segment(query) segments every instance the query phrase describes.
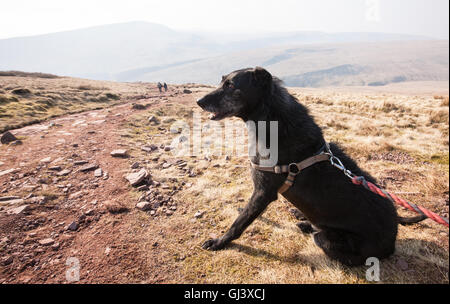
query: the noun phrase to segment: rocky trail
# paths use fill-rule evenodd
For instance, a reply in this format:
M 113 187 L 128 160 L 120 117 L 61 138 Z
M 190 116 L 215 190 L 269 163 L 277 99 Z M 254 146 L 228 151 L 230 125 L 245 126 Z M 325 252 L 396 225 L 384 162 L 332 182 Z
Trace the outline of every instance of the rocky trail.
M 3 147 L 0 165 L 0 250 L 1 254 L 0 283 L 57 283 L 66 282 L 66 272 L 71 266 L 70 258 L 77 258 L 80 262 L 80 282 L 115 282 L 127 279 L 127 267 L 137 267 L 140 258 L 137 244 L 133 242 L 133 235 L 129 233 L 129 216 L 135 216 L 129 211 L 134 209 L 136 202 L 129 195 L 130 184 L 134 186 L 141 184 L 149 173 L 144 169 L 139 169 L 139 163 L 130 164 L 127 144 L 118 131 L 131 115 L 140 110 L 176 97 L 178 103 L 193 99 L 192 95 L 175 92 L 162 98 L 155 90 L 152 97 L 103 109 L 65 116 L 12 131 L 19 140 Z M 149 209 L 149 202 L 136 206 L 143 210 Z M 167 213 L 174 212 L 176 207 L 168 208 Z M 159 197 L 156 201 L 160 202 L 167 198 Z

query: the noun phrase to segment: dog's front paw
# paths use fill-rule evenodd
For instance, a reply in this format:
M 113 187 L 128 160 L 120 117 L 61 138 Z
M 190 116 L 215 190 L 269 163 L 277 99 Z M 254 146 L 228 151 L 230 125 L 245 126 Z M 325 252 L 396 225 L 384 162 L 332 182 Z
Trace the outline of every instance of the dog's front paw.
M 225 246 L 221 240 L 219 239 L 210 239 L 203 243 L 202 248 L 208 250 L 214 251 L 223 249 Z

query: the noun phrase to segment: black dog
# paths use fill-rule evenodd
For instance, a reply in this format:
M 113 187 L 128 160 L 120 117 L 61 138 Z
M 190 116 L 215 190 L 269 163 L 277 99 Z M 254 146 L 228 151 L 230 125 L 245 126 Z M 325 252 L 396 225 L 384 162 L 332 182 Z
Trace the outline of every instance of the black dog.
M 370 257 L 385 258 L 394 253 L 398 221 L 396 210 L 391 202 L 353 183 L 339 170 L 326 161 L 317 163 L 303 170 L 296 176 L 294 184 L 282 195 L 299 209 L 317 230 L 314 235 L 315 242 L 329 257 L 337 260 L 346 265 L 361 265 Z M 274 77 L 264 69 L 258 67 L 254 69 L 249 68 L 235 71 L 223 77 L 220 87 L 199 100 L 198 105 L 203 109 L 214 114 L 212 120 L 218 120 L 232 116 L 239 117 L 245 121 L 263 122 L 278 121 L 278 165 L 283 165 L 300 162 L 312 156 L 324 146 L 325 141 L 321 130 L 308 113 L 307 109 L 281 85 L 281 81 Z M 277 199 L 279 187 L 285 182 L 287 175 L 260 171 L 252 168 L 254 190 L 249 202 L 227 232 L 220 238 L 208 240 L 203 245 L 203 249 L 218 250 L 222 249 L 233 240 L 238 238 L 249 225 L 262 213 L 271 202 Z M 362 170 L 335 144 L 331 143 L 330 147 L 333 154 L 341 160 L 345 167 L 358 176 L 365 176 L 368 181 L 376 182 L 370 175 Z M 250 159 L 256 164 L 260 163 L 261 157 L 258 153 Z M 414 221 L 406 218 L 405 222 L 411 223 L 424 219 L 415 217 Z M 259 133 L 257 129 L 248 131 Z

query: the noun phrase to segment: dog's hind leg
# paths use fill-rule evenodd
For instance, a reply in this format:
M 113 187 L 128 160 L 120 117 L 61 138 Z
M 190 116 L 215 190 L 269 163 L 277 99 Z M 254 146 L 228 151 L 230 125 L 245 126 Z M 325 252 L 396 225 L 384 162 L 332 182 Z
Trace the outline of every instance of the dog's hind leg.
M 239 238 L 244 231 L 266 208 L 269 204 L 277 198 L 277 194 L 273 195 L 269 195 L 266 193 L 259 192 L 254 192 L 249 202 L 246 206 L 240 213 L 238 217 L 234 222 L 227 232 L 221 237 L 216 239 L 211 239 L 205 242 L 202 246 L 204 249 L 213 250 L 218 250 L 222 249 L 233 240 Z
M 337 260 L 343 264 L 350 266 L 354 266 L 361 265 L 365 263 L 367 257 L 365 257 L 359 253 L 360 249 L 360 241 L 358 241 L 347 233 L 338 231 L 328 230 L 323 230 L 313 235 L 315 243 L 323 250 L 326 255 L 333 259 Z

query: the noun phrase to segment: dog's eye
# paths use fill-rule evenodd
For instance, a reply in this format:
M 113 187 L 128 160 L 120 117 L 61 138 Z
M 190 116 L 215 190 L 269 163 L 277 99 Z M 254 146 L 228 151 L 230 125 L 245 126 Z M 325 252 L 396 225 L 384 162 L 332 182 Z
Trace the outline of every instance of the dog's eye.
M 224 85 L 225 85 L 225 88 L 232 89 L 234 89 L 234 84 L 229 81 L 226 81 Z

